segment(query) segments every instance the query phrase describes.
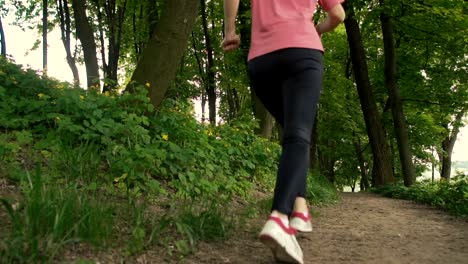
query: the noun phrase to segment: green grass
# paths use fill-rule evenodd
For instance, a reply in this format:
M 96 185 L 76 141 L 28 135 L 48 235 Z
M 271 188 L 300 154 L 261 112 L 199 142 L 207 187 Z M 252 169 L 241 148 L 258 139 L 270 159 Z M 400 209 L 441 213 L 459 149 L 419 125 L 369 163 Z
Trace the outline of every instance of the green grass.
M 34 175 L 27 174 L 23 186 L 24 198 L 19 208 L 14 208 L 6 199 L 1 199 L 2 204 L 8 212 L 13 228 L 6 238 L 1 240 L 0 249 L 0 263 L 25 262 L 47 262 L 54 258 L 61 248 L 70 243 L 85 242 L 95 245 L 103 245 L 111 234 L 113 222 L 112 208 L 100 201 L 97 195 L 77 189 L 73 186 L 62 186 L 45 184 L 38 169 Z
M 333 203 L 339 200 L 339 195 L 337 190 L 335 186 L 328 181 L 328 179 L 316 172 L 311 172 L 308 177 L 307 190 L 308 199 L 311 204 L 318 205 L 323 205 Z

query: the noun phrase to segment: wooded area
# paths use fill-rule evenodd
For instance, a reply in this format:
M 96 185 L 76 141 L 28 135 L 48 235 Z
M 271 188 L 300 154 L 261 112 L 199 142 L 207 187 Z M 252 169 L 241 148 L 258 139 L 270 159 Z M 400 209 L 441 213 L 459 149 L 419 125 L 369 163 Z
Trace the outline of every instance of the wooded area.
M 58 252 L 67 251 L 83 255 L 82 246 L 95 245 L 113 249 L 120 261 L 155 247 L 162 247 L 172 260 L 193 253 L 197 241 L 216 241 L 227 238 L 249 216 L 257 217 L 271 205 L 271 199 L 258 199 L 272 192 L 281 148 L 281 129 L 250 88 L 246 69 L 250 35 L 250 1 L 241 0 L 237 24 L 242 43 L 239 50 L 225 54 L 220 46 L 223 36 L 223 1 L 203 0 L 0 0 L 0 263 L 44 263 L 58 259 Z M 322 94 L 311 138 L 310 173 L 307 186 L 308 202 L 318 205 L 338 200 L 338 192 L 346 188 L 376 191 L 388 196 L 415 200 L 445 209 L 456 215 L 468 215 L 468 178 L 461 171 L 452 176 L 452 153 L 461 129 L 465 124 L 468 102 L 468 6 L 464 0 L 348 0 L 343 4 L 347 15 L 343 25 L 322 36 L 325 52 L 325 71 Z M 8 50 L 19 40 L 13 38 L 5 25 L 6 15 L 16 19 L 7 25 L 38 32 L 36 37 L 30 39 L 31 49 L 42 50 L 42 70 L 36 71 L 17 65 Z M 73 79 L 72 84 L 49 78 L 51 53 L 49 35 L 55 30 L 59 31 L 67 65 Z M 418 179 L 430 167 L 440 171 L 441 181 Z M 312 23 L 316 24 L 326 15 L 319 7 Z M 80 76 L 79 65 L 85 65 L 86 76 Z
M 312 136 L 316 141 L 312 153 L 317 153 L 320 163 L 317 167 L 333 182 L 347 183 L 355 177 L 372 179 L 372 184 L 377 186 L 403 179 L 406 186 L 412 185 L 428 163 L 435 162 L 440 169 L 442 179 L 450 179 L 451 154 L 467 108 L 467 34 L 466 3 L 462 1 L 446 1 L 428 0 L 420 2 L 402 1 L 371 1 L 349 0 L 344 4 L 347 14 L 345 29 L 341 28 L 323 39 L 327 51 L 324 94 L 318 115 L 318 124 Z M 157 107 L 167 98 L 183 101 L 194 99 L 200 100 L 203 118 L 214 124 L 245 118 L 255 118 L 259 123 L 258 133 L 267 138 L 279 136 L 272 119 L 249 88 L 245 69 L 249 35 L 249 2 L 242 1 L 239 17 L 240 31 L 243 42 L 242 50 L 234 54 L 223 54 L 219 44 L 223 34 L 222 2 L 205 0 L 173 1 L 154 0 L 150 1 L 116 0 L 66 1 L 31 1 L 14 1 L 9 5 L 2 4 L 2 13 L 15 12 L 18 24 L 36 27 L 32 21 L 42 14 L 42 25 L 44 54 L 44 69 L 47 65 L 47 32 L 60 28 L 68 63 L 77 83 L 80 79 L 76 67 L 77 60 L 86 64 L 87 85 L 103 92 L 125 88 L 131 92 L 136 84 L 147 85 L 152 104 Z M 8 32 L 4 32 L 0 24 L 2 54 L 7 54 Z M 71 38 L 76 38 L 80 43 L 72 51 Z M 430 150 L 436 150 L 437 157 L 433 157 Z M 368 184 L 362 181 L 362 188 Z

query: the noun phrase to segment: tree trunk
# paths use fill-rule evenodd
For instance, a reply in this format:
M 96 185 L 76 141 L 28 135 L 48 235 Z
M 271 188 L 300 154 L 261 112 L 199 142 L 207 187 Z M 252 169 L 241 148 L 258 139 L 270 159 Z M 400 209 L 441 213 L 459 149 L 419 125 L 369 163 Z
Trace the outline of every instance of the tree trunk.
M 201 4 L 202 25 L 203 29 L 205 42 L 205 46 L 207 53 L 207 73 L 205 85 L 206 87 L 206 93 L 208 98 L 209 114 L 209 120 L 212 125 L 216 124 L 216 85 L 214 65 L 214 52 L 209 31 L 208 28 L 208 24 L 206 0 L 200 0 Z
M 353 65 L 353 71 L 364 117 L 371 146 L 375 161 L 376 177 L 375 182 L 377 186 L 383 185 L 395 182 L 395 179 L 391 169 L 391 164 L 389 158 L 389 151 L 387 141 L 383 129 L 369 79 L 366 58 L 360 31 L 359 26 L 355 18 L 353 8 L 348 2 L 344 2 L 344 6 L 347 13 L 347 17 L 345 23 L 350 49 L 350 53 Z
M 462 119 L 466 111 L 462 110 L 456 115 L 452 130 L 450 134 L 446 137 L 442 143 L 443 152 L 442 157 L 442 166 L 440 175 L 441 179 L 450 180 L 451 174 L 452 153 L 460 128 Z M 448 129 L 448 125 L 446 128 Z
M 106 22 L 108 30 L 108 52 L 107 59 L 108 63 L 104 70 L 104 77 L 105 81 L 103 89 L 103 92 L 109 91 L 113 89 L 118 86 L 118 64 L 120 56 L 120 52 L 122 40 L 122 36 L 123 26 L 126 10 L 127 1 L 125 0 L 120 2 L 112 1 L 104 1 L 104 8 L 106 15 Z M 104 45 L 102 48 L 104 49 Z
M 43 42 L 42 40 L 43 48 L 43 75 L 47 76 L 47 64 L 48 64 L 47 60 L 48 54 L 47 55 L 48 45 L 47 37 L 48 31 L 48 0 L 43 0 L 43 13 L 42 22 L 43 22 L 42 26 L 42 30 L 43 30 L 42 34 Z
M 77 36 L 81 43 L 83 49 L 85 65 L 86 69 L 87 77 L 87 87 L 96 89 L 100 91 L 99 72 L 99 68 L 97 58 L 96 44 L 92 27 L 88 20 L 88 17 L 86 13 L 86 9 L 85 0 L 72 0 L 72 7 L 75 15 L 76 31 Z
M 416 176 L 415 175 L 415 168 L 412 159 L 411 147 L 408 134 L 408 131 L 404 115 L 399 88 L 397 84 L 397 66 L 396 55 L 393 32 L 393 21 L 391 17 L 383 11 L 380 15 L 381 24 L 383 36 L 385 61 L 385 83 L 390 97 L 394 128 L 398 146 L 400 161 L 402 169 L 405 186 L 409 187 L 414 184 Z M 382 6 L 385 0 L 380 0 L 380 5 Z
M 239 97 L 235 88 L 232 88 L 230 83 L 227 84 L 226 95 L 229 108 L 229 121 L 230 121 L 234 120 L 237 116 L 239 111 L 240 104 L 239 101 Z
M 357 139 L 354 143 L 355 148 L 359 163 L 360 172 L 361 176 L 361 189 L 366 190 L 369 188 L 369 183 L 367 173 L 367 169 L 365 164 L 365 160 L 361 146 L 361 142 L 359 138 L 357 138 Z
M 66 59 L 69 66 L 72 72 L 75 85 L 79 85 L 80 82 L 78 69 L 76 65 L 75 57 L 72 55 L 71 48 L 71 21 L 69 9 L 68 2 L 67 0 L 57 0 L 57 12 L 59 16 L 62 42 L 64 46 L 66 53 Z
M 255 132 L 256 134 L 266 138 L 270 138 L 272 134 L 273 124 L 273 118 L 272 116 L 258 98 L 252 88 L 251 91 L 251 99 L 252 109 L 255 117 L 259 122 L 259 128 Z M 240 1 L 239 10 L 240 31 L 241 43 L 240 48 L 242 52 L 243 58 L 247 67 L 247 60 L 249 49 L 251 34 L 250 20 L 248 19 L 250 11 L 250 5 L 249 1 Z
M 149 92 L 149 96 L 153 105 L 157 108 L 162 101 L 172 81 L 174 80 L 189 39 L 190 33 L 195 22 L 200 1 L 198 0 L 172 0 L 166 2 L 165 8 L 160 20 L 157 24 L 152 37 L 143 52 L 141 57 L 131 78 L 132 82 L 127 86 L 127 90 L 131 91 L 135 91 L 135 84 L 150 85 Z
M 4 57 L 6 57 L 6 42 L 5 35 L 2 23 L 1 16 L 0 17 L 0 39 L 1 51 L 1 55 Z
M 335 170 L 334 170 L 337 159 L 332 157 L 328 153 L 321 151 L 321 149 L 319 146 L 318 151 L 318 155 L 320 174 L 326 177 L 331 183 L 335 183 Z M 324 142 L 320 142 L 319 145 L 326 149 L 332 149 L 336 147 L 336 143 L 328 139 L 327 138 Z

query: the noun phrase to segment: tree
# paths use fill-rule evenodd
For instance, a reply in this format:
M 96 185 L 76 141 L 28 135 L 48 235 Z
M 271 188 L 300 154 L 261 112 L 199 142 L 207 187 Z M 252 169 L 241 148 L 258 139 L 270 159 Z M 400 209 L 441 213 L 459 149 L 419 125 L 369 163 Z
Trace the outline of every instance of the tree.
M 385 64 L 385 85 L 387 88 L 392 111 L 394 128 L 398 146 L 400 157 L 401 166 L 403 173 L 404 182 L 405 186 L 411 186 L 416 180 L 414 165 L 412 161 L 412 156 L 407 127 L 403 110 L 400 93 L 397 83 L 397 64 L 393 33 L 393 20 L 387 12 L 385 6 L 380 15 L 384 46 Z M 384 5 L 384 0 L 380 0 L 380 5 Z
M 76 63 L 76 58 L 72 55 L 71 48 L 71 19 L 69 7 L 68 0 L 57 0 L 56 3 L 57 12 L 59 20 L 59 23 L 61 31 L 61 39 L 65 49 L 66 53 L 66 60 L 72 72 L 75 85 L 79 85 L 80 81 L 78 70 Z
M 95 89 L 100 90 L 99 73 L 99 68 L 97 58 L 96 44 L 94 36 L 93 29 L 89 21 L 86 12 L 86 0 L 72 0 L 72 7 L 74 12 L 76 31 L 77 36 L 81 43 L 83 51 L 84 56 L 84 60 L 86 68 L 87 78 L 87 86 Z
M 212 125 L 216 124 L 216 84 L 214 64 L 214 51 L 210 35 L 208 28 L 208 22 L 207 11 L 206 0 L 201 0 L 201 13 L 203 30 L 205 42 L 207 63 L 207 72 L 205 80 L 206 80 L 205 85 L 206 93 L 208 98 L 209 112 L 209 120 Z
M 382 128 L 382 125 L 370 83 L 364 48 L 362 44 L 362 39 L 358 23 L 355 18 L 353 7 L 349 2 L 345 2 L 344 5 L 347 16 L 345 20 L 345 25 L 347 33 L 354 75 L 363 113 L 370 142 L 375 161 L 374 166 L 375 176 L 378 178 L 373 178 L 376 186 L 379 186 L 395 182 L 389 157 L 389 150 L 385 134 Z
M 101 50 L 102 64 L 104 76 L 104 83 L 103 92 L 109 91 L 115 88 L 118 84 L 118 67 L 122 45 L 123 31 L 125 26 L 124 21 L 126 16 L 127 6 L 127 0 L 120 1 L 112 0 L 93 0 L 97 12 L 97 16 L 99 31 L 99 35 Z M 106 54 L 105 36 L 107 36 L 108 48 L 108 53 L 106 57 Z M 106 29 L 104 32 L 104 25 Z
M 466 110 L 462 110 L 457 114 L 453 123 L 452 124 L 452 130 L 448 136 L 443 140 L 442 145 L 442 149 L 443 151 L 441 157 L 441 162 L 442 164 L 440 176 L 442 180 L 443 179 L 448 181 L 450 178 L 451 172 L 452 154 L 453 150 L 460 128 L 462 125 L 462 119 L 466 112 Z M 446 127 L 447 131 L 449 129 L 447 123 Z
M 4 57 L 6 57 L 6 42 L 5 35 L 2 23 L 2 18 L 0 15 L 0 39 L 1 51 L 1 55 Z
M 154 30 L 154 34 L 148 43 L 139 60 L 131 79 L 133 81 L 125 88 L 130 91 L 135 90 L 135 85 L 139 84 L 149 86 L 149 96 L 152 103 L 157 108 L 164 98 L 168 88 L 175 77 L 188 42 L 190 34 L 196 19 L 200 0 L 172 0 L 167 2 L 161 17 Z
M 42 6 L 43 10 L 42 21 L 43 22 L 42 26 L 42 30 L 43 44 L 42 42 L 43 48 L 43 72 L 45 76 L 47 73 L 47 57 L 48 43 L 47 39 L 48 29 L 48 0 L 43 0 L 43 4 Z

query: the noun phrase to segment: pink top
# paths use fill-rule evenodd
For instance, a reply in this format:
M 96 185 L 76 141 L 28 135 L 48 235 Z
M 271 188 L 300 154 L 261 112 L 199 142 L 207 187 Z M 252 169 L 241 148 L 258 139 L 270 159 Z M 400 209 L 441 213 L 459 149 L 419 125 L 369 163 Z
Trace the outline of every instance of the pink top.
M 252 32 L 251 43 L 248 60 L 284 48 L 307 48 L 323 50 L 321 40 L 316 30 L 312 20 L 317 4 L 317 0 L 252 0 Z M 328 11 L 345 0 L 318 0 L 323 9 Z

